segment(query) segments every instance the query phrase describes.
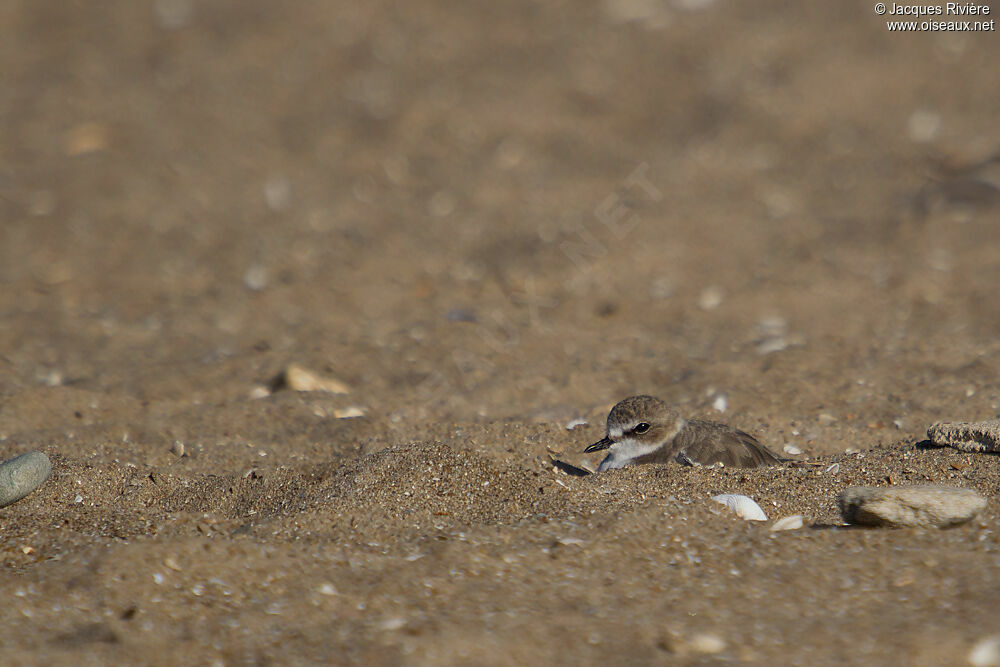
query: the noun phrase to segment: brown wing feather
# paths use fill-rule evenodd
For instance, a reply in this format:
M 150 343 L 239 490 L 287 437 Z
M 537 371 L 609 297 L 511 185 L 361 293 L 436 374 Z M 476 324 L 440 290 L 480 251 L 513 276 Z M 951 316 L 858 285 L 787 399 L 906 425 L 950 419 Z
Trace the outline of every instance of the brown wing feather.
M 719 461 L 729 467 L 759 467 L 780 464 L 780 459 L 750 434 L 723 424 L 700 420 L 689 420 L 685 428 L 675 437 L 672 449 L 674 454 L 683 450 L 694 461 L 708 466 Z

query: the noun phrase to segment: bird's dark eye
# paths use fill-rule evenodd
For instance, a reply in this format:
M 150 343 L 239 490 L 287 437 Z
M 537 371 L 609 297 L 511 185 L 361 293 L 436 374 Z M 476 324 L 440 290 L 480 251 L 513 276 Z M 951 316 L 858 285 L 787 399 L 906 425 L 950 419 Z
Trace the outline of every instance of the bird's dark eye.
M 650 429 L 650 424 L 645 422 L 640 422 L 633 428 L 633 432 L 638 434 L 642 434 L 646 432 Z

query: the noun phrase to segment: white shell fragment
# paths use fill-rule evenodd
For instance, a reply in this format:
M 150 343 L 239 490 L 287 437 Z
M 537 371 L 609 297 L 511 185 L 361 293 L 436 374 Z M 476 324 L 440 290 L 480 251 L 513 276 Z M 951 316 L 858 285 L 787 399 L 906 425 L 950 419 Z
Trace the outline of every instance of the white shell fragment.
M 759 505 L 751 498 L 745 495 L 733 494 L 722 494 L 710 498 L 714 501 L 724 505 L 734 512 L 743 519 L 750 521 L 766 521 L 767 517 Z
M 334 394 L 348 394 L 350 389 L 346 384 L 334 378 L 324 377 L 314 372 L 296 364 L 291 364 L 284 371 L 283 378 L 286 385 L 292 390 L 305 392 L 316 391 L 322 391 Z
M 791 515 L 775 521 L 770 528 L 770 532 L 776 532 L 790 530 L 797 530 L 802 528 L 804 524 L 802 515 Z
M 366 413 L 365 408 L 360 406 L 349 406 L 344 408 L 334 410 L 334 417 L 338 419 L 342 419 L 363 417 Z

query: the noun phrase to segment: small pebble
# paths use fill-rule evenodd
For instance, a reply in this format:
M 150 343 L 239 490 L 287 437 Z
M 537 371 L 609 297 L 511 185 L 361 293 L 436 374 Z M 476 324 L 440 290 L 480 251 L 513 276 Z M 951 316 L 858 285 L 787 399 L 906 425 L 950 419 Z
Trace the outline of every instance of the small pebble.
M 799 455 L 802 453 L 801 449 L 794 445 L 790 444 L 785 444 L 782 450 L 787 454 L 795 456 L 795 455 Z
M 391 617 L 379 622 L 378 627 L 382 630 L 389 631 L 393 631 L 401 629 L 406 626 L 406 619 L 401 617 Z
M 950 446 L 963 451 L 972 452 L 1000 452 L 1000 421 L 993 420 L 978 422 L 939 422 L 930 427 L 927 432 L 929 438 L 935 445 Z
M 907 127 L 908 136 L 914 143 L 927 143 L 933 141 L 938 134 L 942 125 L 942 120 L 941 115 L 932 110 L 921 108 L 913 111 L 908 118 Z
M 275 175 L 267 180 L 264 184 L 263 191 L 266 204 L 273 211 L 280 211 L 286 209 L 291 201 L 292 190 L 291 183 L 288 178 L 282 175 Z
M 1000 634 L 984 638 L 975 644 L 968 656 L 968 663 L 974 667 L 1000 667 Z
M 49 476 L 51 472 L 51 462 L 45 454 L 39 451 L 31 451 L 0 463 L 0 507 L 5 507 L 23 498 L 38 488 Z
M 688 648 L 695 653 L 708 655 L 720 653 L 726 649 L 726 642 L 721 638 L 715 635 L 707 634 L 698 634 L 693 637 L 688 644 Z
M 452 193 L 443 190 L 437 192 L 432 195 L 428 203 L 428 211 L 432 216 L 441 218 L 446 217 L 452 213 L 455 209 L 457 204 L 457 199 Z
M 289 388 L 295 391 L 323 391 L 335 394 L 348 394 L 350 390 L 347 385 L 337 379 L 324 377 L 297 364 L 292 364 L 287 367 L 282 376 L 284 384 Z
M 881 488 L 869 487 L 850 487 L 840 494 L 838 501 L 844 519 L 849 523 L 874 526 L 894 527 L 913 526 L 935 526 L 943 528 L 959 525 L 972 519 L 985 508 L 987 500 L 975 490 L 937 485 L 919 485 Z
M 245 270 L 243 277 L 244 284 L 249 289 L 255 291 L 261 291 L 267 287 L 269 280 L 267 268 L 261 264 L 253 264 Z
M 67 156 L 77 156 L 95 152 L 99 152 L 108 149 L 111 143 L 111 129 L 109 125 L 95 122 L 85 122 L 70 129 L 65 138 L 64 149 Z
M 334 417 L 338 419 L 355 418 L 363 417 L 366 412 L 365 408 L 358 406 L 349 406 L 342 409 L 334 409 Z
M 479 320 L 473 310 L 464 308 L 452 308 L 447 311 L 446 316 L 447 320 L 451 321 L 475 323 Z
M 270 396 L 271 392 L 268 388 L 262 385 L 254 385 L 248 393 L 248 398 L 251 400 L 257 400 L 265 398 Z
M 714 286 L 704 288 L 699 296 L 698 304 L 701 309 L 707 311 L 714 310 L 720 306 L 724 300 L 724 294 L 721 288 Z

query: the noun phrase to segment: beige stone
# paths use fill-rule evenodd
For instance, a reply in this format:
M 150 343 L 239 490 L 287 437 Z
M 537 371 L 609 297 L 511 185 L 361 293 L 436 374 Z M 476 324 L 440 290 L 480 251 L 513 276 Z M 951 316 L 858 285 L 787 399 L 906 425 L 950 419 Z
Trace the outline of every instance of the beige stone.
M 886 527 L 925 526 L 950 527 L 969 521 L 985 508 L 987 500 L 975 490 L 935 485 L 919 485 L 878 488 L 874 487 L 851 487 L 840 493 L 839 504 L 844 519 L 849 523 Z

